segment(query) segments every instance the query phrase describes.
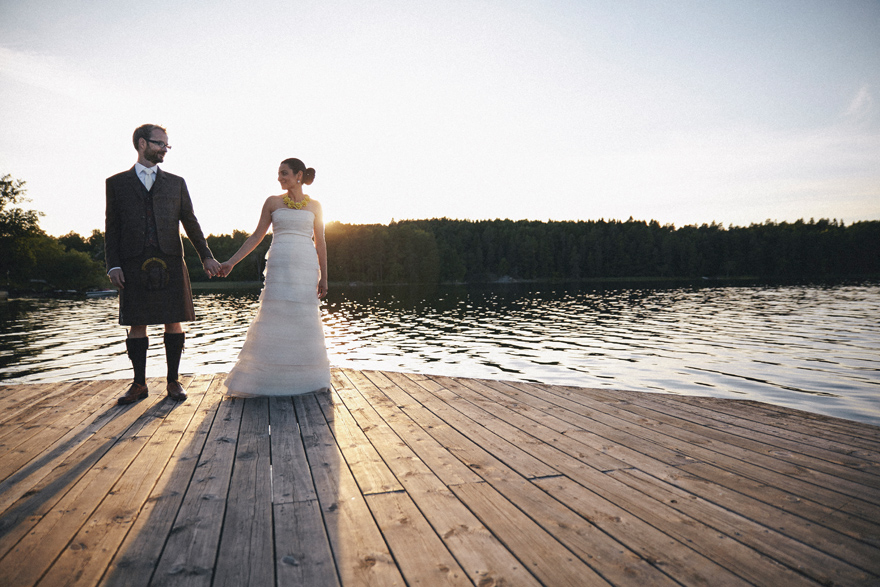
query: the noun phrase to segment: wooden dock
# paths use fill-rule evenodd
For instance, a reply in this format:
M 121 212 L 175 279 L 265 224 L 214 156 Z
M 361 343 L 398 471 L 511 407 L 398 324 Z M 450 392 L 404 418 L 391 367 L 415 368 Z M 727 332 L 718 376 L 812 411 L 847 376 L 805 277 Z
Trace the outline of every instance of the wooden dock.
M 186 377 L 189 400 L 177 405 L 156 392 L 134 406 L 116 406 L 126 381 L 100 381 L 0 386 L 0 582 L 4 587 L 77 585 L 292 586 L 544 586 L 627 585 L 711 586 L 880 585 L 880 428 L 753 402 L 370 371 L 333 370 L 333 392 L 292 398 L 234 399 L 223 396 L 222 375 Z M 162 380 L 150 380 L 151 390 L 163 390 Z

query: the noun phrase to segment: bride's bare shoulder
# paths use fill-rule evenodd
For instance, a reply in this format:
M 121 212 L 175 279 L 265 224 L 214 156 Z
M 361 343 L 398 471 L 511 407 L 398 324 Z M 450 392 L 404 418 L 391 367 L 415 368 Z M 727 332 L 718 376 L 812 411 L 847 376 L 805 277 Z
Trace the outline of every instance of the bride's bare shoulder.
M 271 213 L 278 209 L 282 208 L 286 206 L 283 200 L 283 196 L 277 195 L 270 195 L 266 200 L 264 204 L 264 209 Z

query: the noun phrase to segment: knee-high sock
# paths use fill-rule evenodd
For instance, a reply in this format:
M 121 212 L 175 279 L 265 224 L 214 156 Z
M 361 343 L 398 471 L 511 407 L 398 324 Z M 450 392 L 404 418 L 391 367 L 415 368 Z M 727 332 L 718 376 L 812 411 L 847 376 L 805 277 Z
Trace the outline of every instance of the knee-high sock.
M 178 371 L 185 340 L 185 333 L 164 333 L 164 343 L 166 352 L 167 370 L 167 381 L 176 381 L 178 378 Z
M 142 338 L 126 338 L 126 345 L 127 352 L 132 364 L 134 373 L 134 383 L 146 384 L 145 379 L 147 353 L 149 342 L 148 337 Z

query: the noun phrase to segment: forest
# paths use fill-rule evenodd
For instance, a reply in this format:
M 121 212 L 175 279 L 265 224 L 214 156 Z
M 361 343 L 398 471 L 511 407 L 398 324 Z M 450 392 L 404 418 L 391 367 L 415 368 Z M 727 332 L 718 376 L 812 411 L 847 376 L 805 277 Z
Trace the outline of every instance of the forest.
M 880 221 L 861 221 L 847 225 L 835 219 L 783 222 L 768 221 L 743 227 L 708 224 L 677 227 L 639 220 L 547 221 L 482 220 L 475 221 L 440 218 L 365 225 L 329 222 L 325 229 L 328 252 L 328 271 L 330 282 L 352 284 L 444 283 L 545 280 L 749 278 L 766 280 L 870 278 L 880 277 Z M 26 201 L 23 181 L 6 176 L 0 179 L 0 270 L 5 273 L 7 290 L 36 291 L 48 289 L 79 290 L 109 287 L 103 264 L 104 233 L 96 228 L 86 237 L 73 233 L 58 237 L 48 236 L 39 226 L 40 212 L 14 207 Z M 254 252 L 234 269 L 227 281 L 260 281 L 271 239 L 269 234 Z M 208 242 L 218 261 L 229 259 L 249 234 L 236 230 L 230 235 L 209 235 Z M 187 263 L 192 281 L 208 281 L 193 247 L 184 238 Z

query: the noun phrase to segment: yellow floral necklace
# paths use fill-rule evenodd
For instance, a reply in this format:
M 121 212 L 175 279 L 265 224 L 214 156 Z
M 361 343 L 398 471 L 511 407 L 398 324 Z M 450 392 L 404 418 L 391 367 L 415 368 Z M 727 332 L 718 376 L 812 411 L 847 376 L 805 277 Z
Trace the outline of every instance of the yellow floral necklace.
M 309 203 L 310 199 L 309 195 L 304 195 L 304 199 L 298 202 L 292 199 L 291 199 L 289 195 L 285 195 L 283 198 L 285 205 L 289 208 L 298 210 L 302 209 Z

